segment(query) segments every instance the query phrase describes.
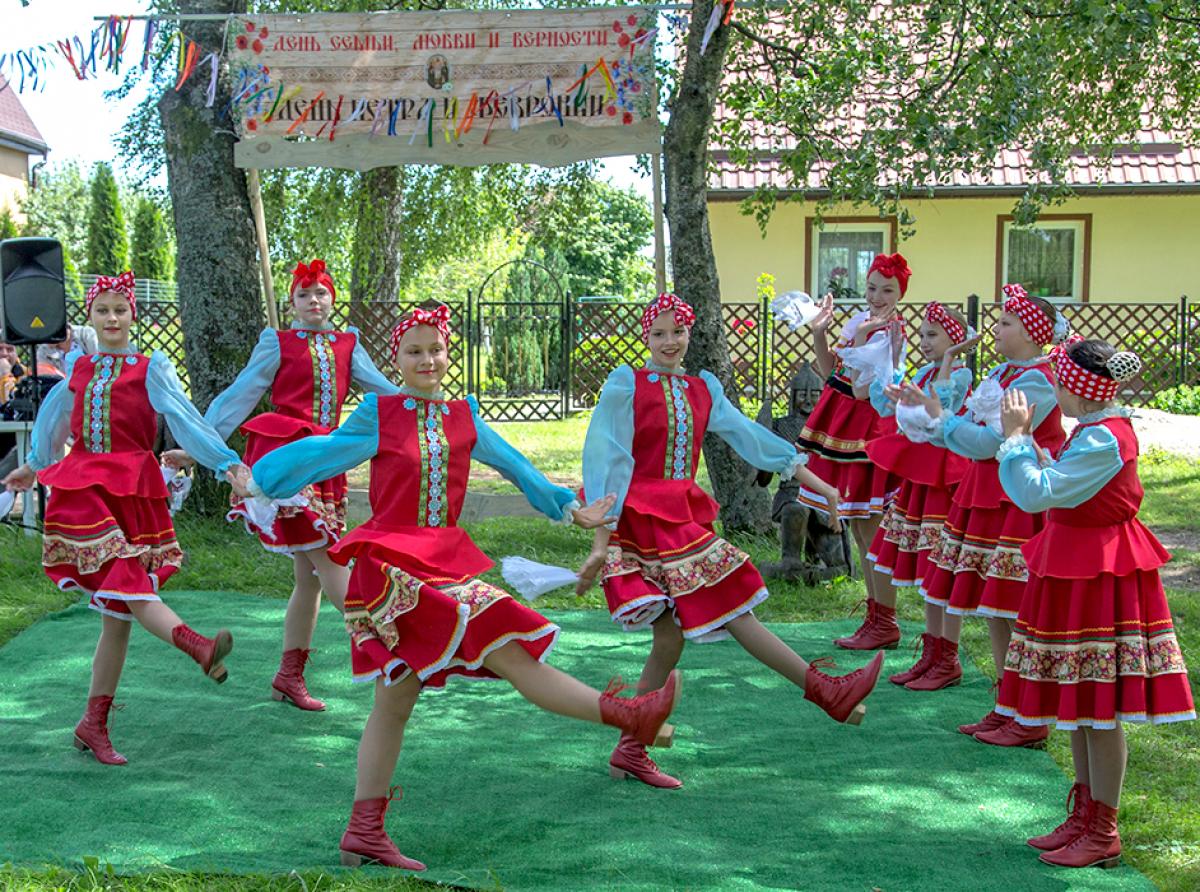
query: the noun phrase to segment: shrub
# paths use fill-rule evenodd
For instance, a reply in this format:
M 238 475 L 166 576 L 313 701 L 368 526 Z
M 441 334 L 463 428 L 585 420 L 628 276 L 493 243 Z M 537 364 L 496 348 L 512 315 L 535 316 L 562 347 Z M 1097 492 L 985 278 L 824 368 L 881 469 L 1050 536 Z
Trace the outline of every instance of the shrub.
M 1155 394 L 1150 404 L 1154 408 L 1175 414 L 1194 415 L 1200 415 L 1200 386 L 1183 385 L 1162 390 Z

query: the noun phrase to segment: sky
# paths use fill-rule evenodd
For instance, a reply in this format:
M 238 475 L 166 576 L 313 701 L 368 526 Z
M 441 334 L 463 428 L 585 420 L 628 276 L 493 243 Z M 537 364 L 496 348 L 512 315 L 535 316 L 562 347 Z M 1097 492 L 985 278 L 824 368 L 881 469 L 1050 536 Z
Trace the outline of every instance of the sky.
M 121 76 L 106 72 L 86 81 L 77 80 L 66 61 L 53 50 L 53 62 L 42 90 L 19 93 L 19 98 L 52 150 L 48 158 L 52 164 L 76 159 L 86 170 L 99 160 L 112 163 L 119 178 L 123 170 L 112 141 L 137 103 L 145 96 L 145 89 L 136 89 L 121 103 L 105 99 L 104 92 L 121 84 Z M 64 37 L 87 34 L 96 27 L 95 16 L 110 14 L 136 15 L 148 12 L 147 0 L 28 0 L 29 6 L 21 6 L 21 0 L 0 0 L 0 14 L 4 25 L 0 43 L 0 54 L 40 44 L 51 44 Z M 632 186 L 649 199 L 651 192 L 649 179 L 636 173 L 632 156 L 602 161 L 602 176 L 622 187 Z M 144 24 L 135 21 L 125 52 L 126 67 L 140 57 Z

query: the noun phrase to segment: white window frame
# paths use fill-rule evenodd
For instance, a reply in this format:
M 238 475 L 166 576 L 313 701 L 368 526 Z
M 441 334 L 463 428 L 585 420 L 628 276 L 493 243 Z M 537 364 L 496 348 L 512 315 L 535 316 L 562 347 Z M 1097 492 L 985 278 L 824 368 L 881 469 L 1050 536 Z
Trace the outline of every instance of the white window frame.
M 1011 277 L 1009 269 L 1009 253 L 1010 233 L 1013 229 L 1055 231 L 1069 230 L 1075 232 L 1071 295 L 1048 295 L 1043 298 L 1055 303 L 1082 303 L 1085 298 L 1083 287 L 1084 283 L 1085 243 L 1088 235 L 1086 218 L 1077 219 L 1058 219 L 1042 220 L 1032 226 L 1018 226 L 1011 220 L 1004 220 L 1002 234 L 1002 284 L 1017 281 Z
M 884 219 L 877 222 L 841 222 L 831 221 L 822 228 L 814 225 L 810 256 L 809 260 L 812 279 L 808 284 L 810 295 L 819 296 L 825 293 L 827 282 L 820 281 L 820 273 L 819 262 L 821 237 L 826 234 L 851 233 L 857 232 L 878 233 L 882 236 L 882 253 L 891 253 L 892 221 Z

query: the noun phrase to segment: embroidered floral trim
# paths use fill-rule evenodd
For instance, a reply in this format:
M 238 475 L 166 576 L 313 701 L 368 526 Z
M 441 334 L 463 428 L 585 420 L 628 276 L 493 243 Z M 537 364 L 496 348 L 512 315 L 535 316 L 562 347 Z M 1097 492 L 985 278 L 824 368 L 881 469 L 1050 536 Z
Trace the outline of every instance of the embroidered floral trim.
M 944 570 L 954 573 L 973 572 L 982 578 L 994 578 L 1023 582 L 1028 581 L 1028 570 L 1020 549 L 1020 543 L 1001 546 L 982 546 L 967 544 L 962 537 L 943 528 L 938 541 L 929 555 L 929 561 Z
M 385 588 L 374 609 L 369 611 L 364 604 L 354 605 L 348 599 L 344 618 L 347 631 L 355 642 L 361 645 L 365 639 L 378 638 L 389 649 L 394 649 L 399 644 L 399 633 L 394 624 L 396 619 L 416 608 L 424 583 L 398 567 L 383 563 L 380 568 L 386 580 Z
M 338 537 L 344 534 L 347 510 L 348 497 L 337 500 L 333 496 L 310 485 L 301 490 L 301 494 L 309 503 L 305 506 L 285 506 L 278 508 L 276 519 L 303 517 L 307 511 L 317 515 L 317 520 Z M 236 497 L 231 497 L 231 505 L 237 505 L 241 500 Z
M 421 525 L 433 527 L 446 526 L 448 501 L 447 491 L 448 481 L 447 470 L 449 459 L 450 446 L 444 430 L 443 419 L 450 409 L 445 403 L 410 398 L 405 399 L 403 406 L 416 411 L 418 447 L 421 461 L 418 521 Z
M 468 606 L 470 610 L 468 621 L 474 619 L 486 609 L 496 603 L 512 596 L 497 587 L 478 579 L 471 579 L 465 583 L 440 589 L 443 593 Z
M 649 377 L 661 380 L 667 412 L 667 446 L 664 464 L 664 478 L 669 479 L 690 479 L 693 450 L 693 410 L 684 390 L 687 386 L 687 381 L 675 375 L 659 376 L 653 374 Z
M 1180 647 L 1173 632 L 1157 636 L 1152 640 L 1142 636 L 1125 636 L 1103 641 L 1093 641 L 1072 645 L 1052 645 L 1030 641 L 1019 631 L 1015 631 L 1006 654 L 1005 669 L 1019 673 L 1022 679 L 1068 684 L 1084 682 L 1114 682 L 1120 677 L 1137 677 L 1152 678 L 1162 675 L 1184 673 L 1186 669 Z
M 312 360 L 314 385 L 313 396 L 313 422 L 325 427 L 332 427 L 334 415 L 338 408 L 333 405 L 337 387 L 335 355 L 331 343 L 334 339 L 334 335 L 321 332 L 300 332 L 307 342 Z
M 96 356 L 93 360 L 93 373 L 84 392 L 83 432 L 88 451 L 94 453 L 106 453 L 111 451 L 111 403 L 112 387 L 124 366 L 117 358 L 111 355 L 104 354 Z
M 625 551 L 616 545 L 609 545 L 602 578 L 606 578 L 635 573 L 639 574 L 657 585 L 672 598 L 688 594 L 702 587 L 714 585 L 749 560 L 748 555 L 724 540 L 714 536 L 709 545 L 681 560 L 667 562 Z
M 83 575 L 96 573 L 112 560 L 137 559 L 149 573 L 166 566 L 181 567 L 184 554 L 173 535 L 154 545 L 135 545 L 129 542 L 120 529 L 115 529 L 97 539 L 80 541 L 49 534 L 44 535 L 42 562 L 44 566 L 72 565 Z

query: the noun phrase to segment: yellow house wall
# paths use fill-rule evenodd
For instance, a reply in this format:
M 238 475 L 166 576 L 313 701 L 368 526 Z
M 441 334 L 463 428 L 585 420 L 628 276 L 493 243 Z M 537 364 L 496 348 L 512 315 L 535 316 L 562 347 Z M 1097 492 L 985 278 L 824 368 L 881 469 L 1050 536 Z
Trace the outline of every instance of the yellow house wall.
M 24 223 L 24 215 L 20 213 L 20 202 L 27 193 L 28 183 L 28 155 L 6 147 L 0 147 L 0 208 L 7 207 L 17 223 Z
M 1092 214 L 1089 301 L 1173 301 L 1183 294 L 1200 299 L 1200 269 L 1193 260 L 1200 237 L 1200 194 L 1132 196 L 1115 195 L 1078 198 L 1047 210 L 1047 214 Z M 988 299 L 995 294 L 998 217 L 1011 214 L 1015 200 L 1004 198 L 941 198 L 911 203 L 916 219 L 914 235 L 898 243 L 914 272 L 909 293 L 918 299 L 960 300 L 971 292 Z M 723 300 L 734 301 L 754 300 L 758 274 L 768 272 L 775 276 L 777 290 L 811 290 L 805 279 L 805 221 L 813 215 L 813 204 L 783 203 L 777 206 L 763 238 L 753 217 L 741 215 L 738 202 L 709 201 L 709 217 Z M 871 209 L 846 207 L 827 212 L 826 216 L 868 217 Z

